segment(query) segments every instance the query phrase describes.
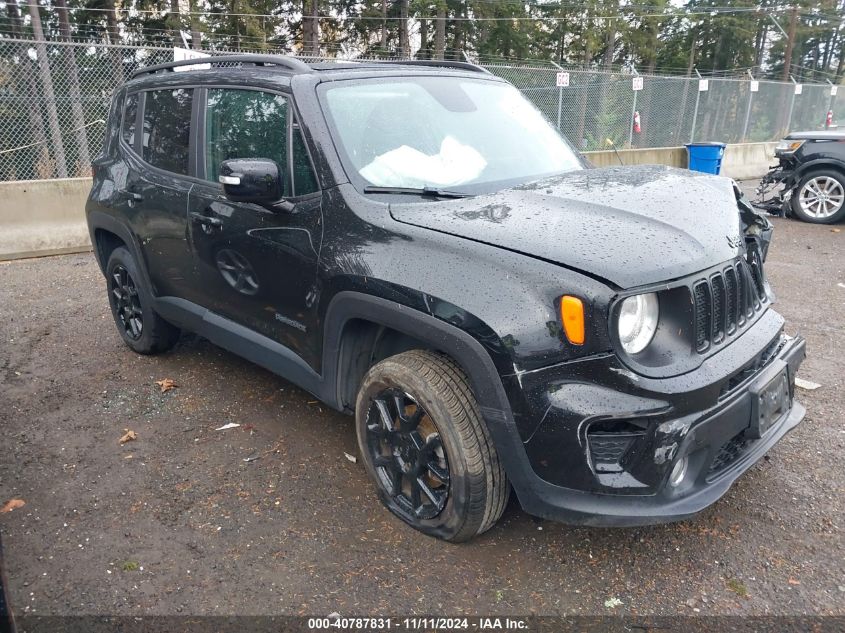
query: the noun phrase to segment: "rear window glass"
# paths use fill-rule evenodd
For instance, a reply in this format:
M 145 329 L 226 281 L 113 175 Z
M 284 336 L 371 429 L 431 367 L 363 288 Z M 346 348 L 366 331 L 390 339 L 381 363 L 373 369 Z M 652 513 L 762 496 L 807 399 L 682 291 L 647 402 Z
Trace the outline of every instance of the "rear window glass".
M 122 130 L 122 135 L 123 139 L 129 146 L 134 148 L 135 140 L 136 119 L 138 103 L 138 93 L 128 95 L 125 100 Z
M 146 93 L 144 111 L 143 159 L 153 166 L 178 174 L 188 174 L 190 129 L 192 98 L 192 89 L 154 90 Z

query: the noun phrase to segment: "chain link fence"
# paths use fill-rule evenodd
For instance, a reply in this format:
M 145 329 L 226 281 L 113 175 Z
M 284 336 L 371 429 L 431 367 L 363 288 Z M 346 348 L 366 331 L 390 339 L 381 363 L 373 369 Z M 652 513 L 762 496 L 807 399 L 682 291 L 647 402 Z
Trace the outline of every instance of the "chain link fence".
M 568 86 L 558 88 L 556 78 L 561 69 L 554 66 L 521 66 L 490 64 L 484 67 L 514 84 L 582 151 L 608 148 L 608 139 L 617 147 L 644 148 L 674 146 L 693 141 L 752 142 L 776 140 L 787 130 L 824 128 L 828 109 L 841 114 L 845 108 L 845 88 L 832 97 L 830 85 L 804 84 L 799 95 L 792 83 L 760 81 L 753 92 L 751 80 L 708 79 L 706 92 L 699 89 L 699 78 L 644 76 L 641 90 L 632 90 L 632 75 L 591 70 L 568 69 Z M 89 175 L 91 160 L 100 150 L 111 94 L 135 69 L 172 60 L 174 49 L 0 39 L 0 181 L 57 178 Z

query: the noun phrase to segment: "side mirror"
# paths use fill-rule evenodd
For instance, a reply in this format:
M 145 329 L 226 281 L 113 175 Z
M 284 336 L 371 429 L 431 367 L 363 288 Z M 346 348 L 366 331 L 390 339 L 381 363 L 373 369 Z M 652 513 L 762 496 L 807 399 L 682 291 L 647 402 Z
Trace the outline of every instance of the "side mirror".
M 221 163 L 218 180 L 223 186 L 224 193 L 229 200 L 236 202 L 248 202 L 260 204 L 271 204 L 276 203 L 282 198 L 283 186 L 283 179 L 277 163 L 273 160 L 261 158 L 249 158 L 247 159 L 234 159 L 226 160 Z

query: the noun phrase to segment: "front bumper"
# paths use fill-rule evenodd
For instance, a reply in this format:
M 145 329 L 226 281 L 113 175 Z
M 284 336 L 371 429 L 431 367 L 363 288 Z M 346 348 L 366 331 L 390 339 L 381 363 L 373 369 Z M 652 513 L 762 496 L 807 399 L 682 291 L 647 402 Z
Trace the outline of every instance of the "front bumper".
M 570 523 L 600 526 L 635 526 L 673 521 L 691 517 L 719 499 L 732 484 L 804 418 L 805 408 L 794 400 L 794 377 L 805 355 L 805 341 L 782 335 L 782 318 L 770 310 L 753 329 L 687 376 L 651 381 L 622 368 L 612 355 L 565 364 L 519 376 L 519 387 L 510 386 L 511 400 L 522 398 L 522 407 L 514 407 L 515 425 L 520 442 L 503 456 L 508 474 L 524 509 L 531 514 Z M 752 413 L 756 397 L 753 390 L 786 370 L 791 404 L 759 440 L 752 437 Z M 627 443 L 615 462 L 606 455 L 613 452 L 613 442 L 596 447 L 591 429 L 601 428 L 600 437 L 614 439 L 612 430 L 618 427 L 620 440 Z M 678 487 L 667 484 L 673 467 L 684 456 L 688 458 L 687 475 Z M 494 425 L 501 454 L 502 425 Z

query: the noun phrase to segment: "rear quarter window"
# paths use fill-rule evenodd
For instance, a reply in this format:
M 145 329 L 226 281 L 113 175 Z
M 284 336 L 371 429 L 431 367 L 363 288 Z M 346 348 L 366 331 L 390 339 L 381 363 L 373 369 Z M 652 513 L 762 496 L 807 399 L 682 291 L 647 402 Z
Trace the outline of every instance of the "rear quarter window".
M 138 103 L 138 93 L 126 95 L 124 106 L 121 133 L 124 142 L 134 149 L 135 146 L 135 134 Z

